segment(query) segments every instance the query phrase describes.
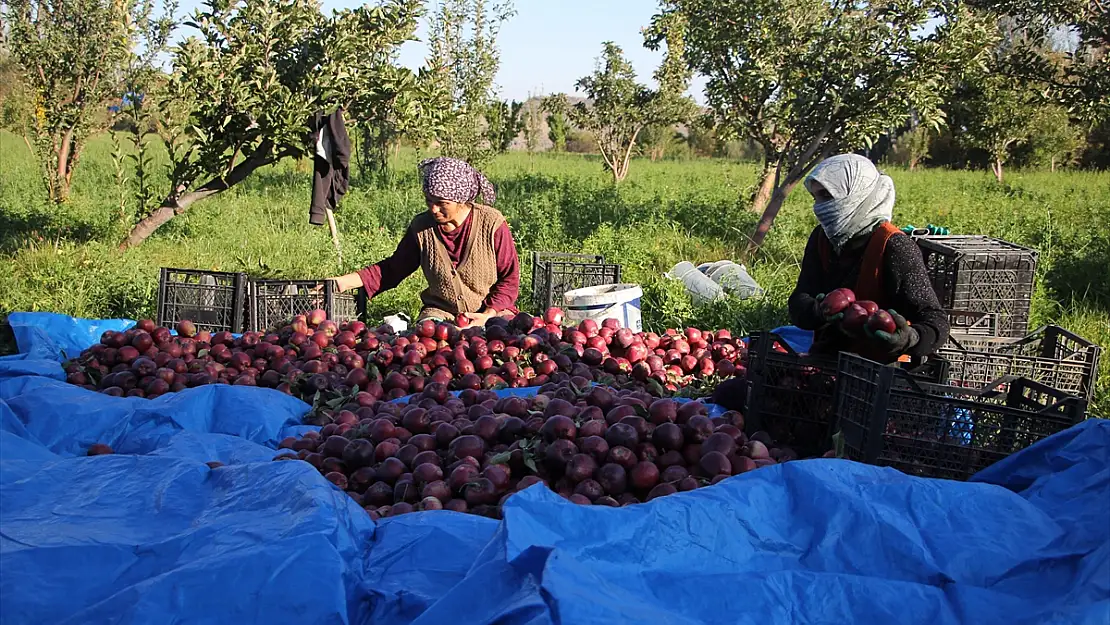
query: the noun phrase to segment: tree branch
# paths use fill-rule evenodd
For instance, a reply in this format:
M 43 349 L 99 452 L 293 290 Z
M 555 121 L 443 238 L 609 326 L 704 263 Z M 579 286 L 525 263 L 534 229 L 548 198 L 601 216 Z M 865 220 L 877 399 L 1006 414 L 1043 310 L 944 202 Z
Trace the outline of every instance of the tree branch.
M 294 153 L 290 148 L 275 154 L 271 154 L 273 146 L 270 142 L 263 142 L 249 157 L 236 166 L 228 175 L 214 178 L 191 192 L 181 194 L 179 189 L 174 190 L 153 213 L 136 224 L 119 248 L 123 250 L 139 245 L 159 228 L 175 216 L 183 213 L 194 203 L 220 193 L 241 182 L 257 169 L 276 162 Z

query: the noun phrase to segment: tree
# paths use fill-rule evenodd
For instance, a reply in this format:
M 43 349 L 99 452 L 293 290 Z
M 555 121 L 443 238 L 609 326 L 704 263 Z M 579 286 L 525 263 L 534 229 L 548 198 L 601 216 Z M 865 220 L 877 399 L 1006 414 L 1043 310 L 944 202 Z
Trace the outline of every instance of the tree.
M 1009 157 L 1011 147 L 1025 139 L 1031 130 L 1034 113 L 1038 106 L 1036 94 L 1030 89 L 1029 85 L 997 71 L 986 71 L 969 76 L 957 89 L 952 105 L 960 111 L 958 118 L 962 121 L 958 134 L 959 140 L 967 145 L 980 149 L 988 156 L 990 169 L 999 182 L 1003 182 L 1003 168 Z
M 486 118 L 487 138 L 491 150 L 500 153 L 507 151 L 516 137 L 525 129 L 525 122 L 522 115 L 523 111 L 523 104 L 516 101 L 511 102 L 495 101 L 487 108 Z
M 570 119 L 577 127 L 593 133 L 607 170 L 612 173 L 614 181 L 618 183 L 627 176 L 632 152 L 638 137 L 645 127 L 652 125 L 669 126 L 690 116 L 693 110 L 693 102 L 682 95 L 688 84 L 688 73 L 674 62 L 678 50 L 670 49 L 656 76 L 661 88 L 654 92 L 636 81 L 636 75 L 631 65 L 624 57 L 621 48 L 612 42 L 605 42 L 595 73 L 577 81 L 576 88 L 585 94 L 588 102 L 580 102 L 569 108 Z M 679 69 L 677 77 L 669 74 Z
M 530 153 L 537 151 L 539 147 L 539 142 L 541 137 L 543 120 L 541 103 L 535 97 L 530 94 L 525 106 L 524 124 L 525 142 L 526 150 Z
M 22 68 L 6 46 L 0 40 L 0 127 L 22 136 L 28 137 L 28 125 L 34 117 L 34 107 L 24 81 Z
M 553 151 L 558 152 L 565 152 L 569 133 L 569 123 L 566 112 L 567 102 L 565 95 L 561 95 L 548 97 L 543 100 L 543 109 L 548 112 L 546 120 L 549 128 L 548 135 L 553 144 Z
M 676 133 L 672 126 L 664 125 L 648 125 L 641 132 L 637 140 L 638 151 L 642 154 L 647 155 L 652 162 L 662 159 L 666 155 L 668 147 L 675 141 Z
M 764 154 L 763 176 L 752 198 L 754 210 L 764 213 L 750 241 L 750 252 L 760 246 L 787 197 L 815 164 L 839 151 L 866 147 L 890 128 L 902 126 L 913 111 L 934 128 L 941 123 L 940 106 L 948 92 L 947 71 L 976 61 L 990 42 L 988 25 L 953 2 L 921 0 L 894 2 L 850 2 L 846 0 L 664 0 L 647 33 L 649 47 L 670 33 L 675 15 L 685 29 L 685 56 L 690 68 L 707 77 L 706 98 L 720 120 L 739 137 L 749 138 L 762 146 Z M 934 29 L 925 28 L 934 19 L 940 19 Z
M 491 4 L 484 0 L 441 0 L 429 23 L 430 68 L 437 89 L 448 96 L 443 129 L 439 139 L 444 155 L 460 158 L 477 166 L 486 161 L 496 152 L 495 146 L 491 146 L 486 131 L 486 116 L 496 98 L 494 80 L 499 67 L 499 53 L 496 42 L 502 24 L 514 14 L 511 0 Z
M 398 73 L 392 63 L 394 49 L 413 36 L 420 7 L 418 0 L 390 0 L 377 7 L 341 11 L 330 17 L 323 15 L 316 0 L 208 0 L 188 24 L 200 33 L 183 41 L 173 53 L 174 70 L 168 81 L 163 105 L 163 139 L 171 159 L 170 191 L 159 207 L 134 226 L 121 247 L 138 245 L 162 225 L 197 202 L 231 188 L 259 169 L 287 157 L 299 158 L 313 153 L 308 124 L 315 114 L 350 105 L 355 126 L 360 118 L 374 118 L 370 107 L 391 105 L 397 101 Z
M 1053 173 L 1059 165 L 1072 165 L 1078 161 L 1087 143 L 1083 130 L 1070 122 L 1067 110 L 1060 106 L 1051 106 L 1044 108 L 1034 121 L 1028 139 L 1029 163 L 1040 166 L 1048 166 Z
M 919 163 L 928 156 L 930 146 L 933 136 L 933 128 L 918 124 L 900 135 L 897 140 L 898 147 L 904 152 L 909 170 L 914 171 Z
M 119 87 L 117 80 L 124 74 L 140 31 L 134 26 L 149 16 L 150 3 L 133 0 L 75 0 L 71 2 L 44 0 L 9 0 L 7 16 L 8 41 L 13 55 L 23 70 L 23 84 L 33 104 L 24 139 L 40 166 L 43 182 L 49 199 L 57 204 L 67 200 L 73 175 L 88 137 L 107 125 L 106 104 Z
M 1105 0 L 972 0 L 972 5 L 995 16 L 1003 16 L 1014 23 L 1023 35 L 1013 46 L 1007 73 L 1015 78 L 1036 82 L 1052 100 L 1066 109 L 1073 120 L 1095 125 L 1110 118 L 1110 8 Z
M 369 177 L 380 184 L 389 180 L 389 155 L 398 149 L 402 138 L 419 145 L 430 143 L 444 131 L 449 109 L 449 95 L 442 91 L 432 72 L 423 67 L 415 74 L 404 68 L 395 66 L 396 54 L 391 54 L 387 63 L 380 59 L 368 65 L 364 74 L 368 78 L 356 91 L 357 95 L 351 103 L 351 114 L 357 120 L 359 164 L 362 176 Z M 370 57 L 361 56 L 363 63 Z
M 1049 105 L 1041 109 L 1031 125 L 1027 139 L 1028 163 L 1038 166 L 1048 166 L 1053 173 L 1059 165 L 1071 165 L 1077 161 L 1087 144 L 1085 134 L 1081 128 L 1072 123 L 1065 108 L 1058 105 Z

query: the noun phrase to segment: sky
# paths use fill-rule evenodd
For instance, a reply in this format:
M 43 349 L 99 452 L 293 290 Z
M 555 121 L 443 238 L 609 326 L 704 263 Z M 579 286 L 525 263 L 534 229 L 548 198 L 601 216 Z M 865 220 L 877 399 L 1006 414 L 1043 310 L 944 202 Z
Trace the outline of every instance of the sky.
M 496 81 L 501 99 L 524 100 L 531 94 L 574 93 L 574 84 L 580 78 L 592 72 L 604 41 L 612 41 L 621 46 L 641 81 L 652 86 L 651 76 L 661 60 L 663 52 L 653 52 L 643 47 L 641 28 L 647 27 L 658 6 L 657 0 L 515 0 L 516 14 L 503 25 L 498 41 L 501 55 L 500 69 Z M 401 65 L 414 69 L 421 67 L 427 54 L 427 45 L 422 41 L 405 43 L 400 52 Z M 354 0 L 323 0 L 326 10 L 357 6 L 364 3 Z M 190 14 L 198 4 L 198 0 L 182 0 L 180 14 Z M 700 83 L 696 82 L 690 93 L 702 101 Z M 423 20 L 416 34 L 421 39 L 427 31 Z M 188 36 L 190 28 L 179 28 L 178 36 Z

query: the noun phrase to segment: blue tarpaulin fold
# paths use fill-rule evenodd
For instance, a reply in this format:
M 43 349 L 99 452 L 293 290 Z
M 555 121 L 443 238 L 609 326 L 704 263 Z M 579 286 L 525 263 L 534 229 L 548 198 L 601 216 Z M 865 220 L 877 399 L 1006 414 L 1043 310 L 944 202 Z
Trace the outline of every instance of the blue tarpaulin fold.
M 784 623 L 1110 623 L 1110 457 L 1110 423 L 1090 420 L 992 466 L 967 483 L 909 477 L 893 470 L 836 460 L 807 460 L 761 469 L 708 487 L 621 509 L 576 506 L 539 484 L 508 500 L 502 522 L 449 512 L 423 512 L 375 522 L 304 462 L 270 462 L 280 438 L 305 431 L 299 420 L 308 405 L 272 390 L 217 385 L 149 399 L 107 397 L 62 382 L 57 359 L 61 351 L 72 354 L 95 341 L 103 329 L 125 327 L 130 322 L 73 320 L 56 315 L 13 315 L 23 356 L 0 361 L 0 619 L 3 623 L 357 623 L 361 624 L 540 623 Z M 107 456 L 82 456 L 92 442 L 110 443 L 119 453 Z M 228 465 L 210 470 L 212 459 Z

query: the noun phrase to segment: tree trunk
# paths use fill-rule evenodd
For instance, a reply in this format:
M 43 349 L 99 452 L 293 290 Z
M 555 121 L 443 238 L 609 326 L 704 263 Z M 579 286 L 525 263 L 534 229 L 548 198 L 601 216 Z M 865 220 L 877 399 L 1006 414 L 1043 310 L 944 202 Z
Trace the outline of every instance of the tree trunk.
M 912 157 L 909 159 L 908 168 L 910 172 L 914 171 L 917 164 L 917 159 Z
M 262 145 L 251 156 L 232 169 L 226 177 L 214 178 L 194 191 L 180 195 L 175 194 L 165 199 L 157 209 L 134 226 L 125 240 L 120 246 L 121 250 L 139 245 L 163 225 L 184 212 L 194 203 L 222 192 L 245 179 L 258 168 L 278 161 L 288 154 L 269 155 L 272 151 L 269 145 Z
M 798 183 L 800 178 L 787 180 L 782 184 L 774 189 L 748 246 L 748 257 L 752 256 L 760 247 L 789 194 Z
M 1003 164 L 1001 159 L 995 159 L 991 167 L 994 174 L 998 182 L 1001 183 L 1003 182 Z
M 70 171 L 70 153 L 73 148 L 72 144 L 74 129 L 71 127 L 64 132 L 56 151 L 57 167 L 51 192 L 51 199 L 58 204 L 64 203 L 68 199 L 69 191 L 69 184 L 72 175 Z
M 1050 157 L 1050 172 L 1055 173 L 1056 169 L 1056 158 L 1057 157 L 1054 156 Z
M 751 208 L 752 212 L 761 212 L 766 208 L 769 200 L 770 200 L 775 187 L 777 166 L 768 161 L 764 165 L 761 183 L 753 195 Z

